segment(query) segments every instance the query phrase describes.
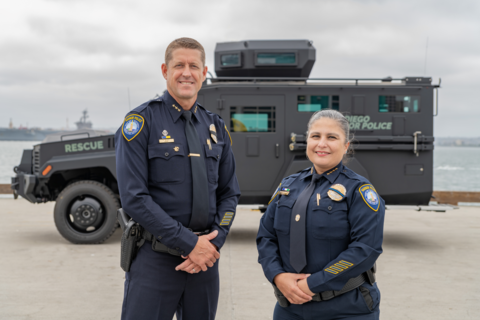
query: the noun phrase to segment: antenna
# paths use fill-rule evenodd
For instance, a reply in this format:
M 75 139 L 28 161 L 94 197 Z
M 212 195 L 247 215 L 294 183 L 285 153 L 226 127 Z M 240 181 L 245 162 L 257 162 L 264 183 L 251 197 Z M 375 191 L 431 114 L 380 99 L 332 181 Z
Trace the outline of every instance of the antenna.
M 425 54 L 424 69 L 424 76 L 426 76 L 427 64 L 427 56 L 428 48 L 429 38 L 427 35 L 426 43 Z

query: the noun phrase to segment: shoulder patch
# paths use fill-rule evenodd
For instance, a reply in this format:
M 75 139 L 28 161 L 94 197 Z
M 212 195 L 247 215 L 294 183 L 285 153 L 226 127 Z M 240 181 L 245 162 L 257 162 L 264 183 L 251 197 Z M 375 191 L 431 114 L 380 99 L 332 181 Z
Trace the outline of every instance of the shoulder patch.
M 280 190 L 282 184 L 281 182 L 275 191 L 267 205 L 268 206 L 275 198 L 278 194 Z
M 368 206 L 374 211 L 378 211 L 380 203 L 380 200 L 378 195 L 374 187 L 370 184 L 365 184 L 359 187 L 359 191 L 363 199 Z
M 232 139 L 230 134 L 225 124 L 225 129 L 228 134 L 228 135 L 230 139 L 231 145 L 233 145 Z
M 137 114 L 130 114 L 125 118 L 123 123 L 122 126 L 122 133 L 124 137 L 127 141 L 131 141 L 132 140 L 140 133 L 143 128 L 145 122 L 143 117 Z

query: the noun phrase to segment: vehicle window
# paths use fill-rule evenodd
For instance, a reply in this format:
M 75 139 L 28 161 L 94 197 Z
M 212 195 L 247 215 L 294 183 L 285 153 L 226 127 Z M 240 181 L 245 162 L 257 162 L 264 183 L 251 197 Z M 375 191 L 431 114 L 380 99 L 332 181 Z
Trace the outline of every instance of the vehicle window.
M 236 54 L 227 54 L 221 55 L 221 65 L 224 66 L 240 66 L 240 54 L 238 53 L 234 53 Z
M 316 95 L 297 95 L 297 110 L 300 112 L 312 112 L 319 111 L 323 109 L 330 109 L 339 110 L 339 96 L 334 96 L 322 95 L 324 96 Z
M 296 64 L 296 54 L 294 53 L 258 53 L 257 56 L 257 64 L 277 65 L 286 64 Z
M 392 95 L 379 96 L 379 112 L 390 112 L 411 113 L 415 113 L 420 112 L 420 96 Z
M 246 107 L 238 106 L 230 107 L 231 115 L 231 126 L 232 132 L 275 132 L 275 106 L 250 106 Z

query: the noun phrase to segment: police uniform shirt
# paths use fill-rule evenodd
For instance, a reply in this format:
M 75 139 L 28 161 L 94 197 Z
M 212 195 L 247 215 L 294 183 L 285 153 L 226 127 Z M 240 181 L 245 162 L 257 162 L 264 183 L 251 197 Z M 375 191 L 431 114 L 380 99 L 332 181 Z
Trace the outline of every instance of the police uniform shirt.
M 370 269 L 382 252 L 383 230 L 385 204 L 368 181 L 340 163 L 338 166 L 322 174 L 322 178 L 318 182 L 307 206 L 306 219 L 306 248 L 307 266 L 300 272 L 312 274 L 307 280 L 310 290 L 315 293 L 332 290 L 340 290 L 350 278 L 356 277 Z M 288 195 L 282 195 L 277 191 L 261 220 L 257 238 L 257 245 L 259 253 L 259 261 L 267 278 L 271 283 L 277 274 L 286 272 L 296 273 L 290 262 L 290 235 L 291 212 L 298 195 L 310 184 L 313 167 L 283 179 L 280 188 L 289 189 Z M 328 194 L 330 188 L 338 183 L 345 187 L 346 193 L 341 201 L 333 201 Z
M 190 221 L 192 206 L 192 177 L 188 146 L 185 134 L 185 121 L 182 116 L 184 110 L 166 90 L 162 97 L 145 103 L 130 112 L 115 135 L 117 175 L 121 203 L 126 213 L 168 247 L 175 249 L 185 256 L 191 252 L 197 243 L 197 236 L 187 228 Z M 223 246 L 233 220 L 240 192 L 235 172 L 235 162 L 231 148 L 231 139 L 224 122 L 219 116 L 206 110 L 196 102 L 191 109 L 193 123 L 203 146 L 202 154 L 204 158 L 208 177 L 209 211 L 208 225 L 211 231 L 218 230 L 218 236 L 210 242 L 219 248 Z M 212 130 L 216 133 L 216 142 L 213 136 Z

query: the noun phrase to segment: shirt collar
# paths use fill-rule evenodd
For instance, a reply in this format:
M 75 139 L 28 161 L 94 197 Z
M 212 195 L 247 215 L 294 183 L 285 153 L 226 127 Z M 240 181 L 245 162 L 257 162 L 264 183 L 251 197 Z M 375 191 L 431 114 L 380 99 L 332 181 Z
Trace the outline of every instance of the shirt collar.
M 168 91 L 169 90 L 166 90 L 163 96 L 163 100 L 173 119 L 173 120 L 175 124 L 182 115 L 184 111 L 180 104 L 172 97 Z M 198 115 L 199 106 L 196 100 L 192 108 L 192 109 L 189 110 L 193 112 L 192 113 L 193 117 L 197 119 L 199 121 L 201 121 L 199 116 Z
M 337 178 L 339 174 L 343 169 L 343 167 L 342 160 L 338 165 L 334 167 L 329 170 L 325 171 L 322 175 L 323 176 L 331 183 L 333 183 Z M 308 172 L 303 178 L 304 179 L 311 177 L 315 170 L 313 165 L 310 170 Z

